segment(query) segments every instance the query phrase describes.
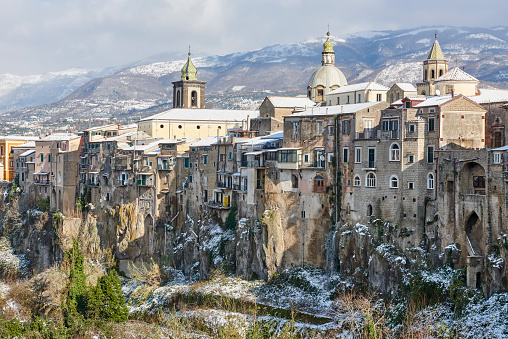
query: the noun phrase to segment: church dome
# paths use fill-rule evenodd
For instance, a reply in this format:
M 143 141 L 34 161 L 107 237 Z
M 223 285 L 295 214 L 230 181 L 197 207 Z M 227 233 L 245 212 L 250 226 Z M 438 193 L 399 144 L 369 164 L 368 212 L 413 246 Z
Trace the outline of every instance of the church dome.
M 197 70 L 195 66 L 194 66 L 190 57 L 190 51 L 188 54 L 188 59 L 186 63 L 183 67 L 181 71 L 182 75 L 181 76 L 181 80 L 197 80 Z
M 322 86 L 328 89 L 334 86 L 339 86 L 341 87 L 347 85 L 347 80 L 345 76 L 340 69 L 333 65 L 324 65 L 319 68 L 314 72 L 309 81 L 308 86 L 311 88 L 315 88 L 318 86 Z

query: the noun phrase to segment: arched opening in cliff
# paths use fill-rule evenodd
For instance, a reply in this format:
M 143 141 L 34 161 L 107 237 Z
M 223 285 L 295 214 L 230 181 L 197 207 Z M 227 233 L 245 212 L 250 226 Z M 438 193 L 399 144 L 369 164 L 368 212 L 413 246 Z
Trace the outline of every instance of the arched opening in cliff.
M 470 253 L 470 255 L 481 255 L 481 250 L 479 245 L 481 240 L 482 234 L 481 220 L 480 219 L 476 212 L 472 212 L 466 222 L 465 227 L 466 236 L 471 248 L 474 253 Z
M 460 193 L 466 194 L 485 195 L 486 182 L 485 177 L 485 169 L 479 164 L 475 162 L 467 162 L 464 166 L 461 172 L 460 183 Z

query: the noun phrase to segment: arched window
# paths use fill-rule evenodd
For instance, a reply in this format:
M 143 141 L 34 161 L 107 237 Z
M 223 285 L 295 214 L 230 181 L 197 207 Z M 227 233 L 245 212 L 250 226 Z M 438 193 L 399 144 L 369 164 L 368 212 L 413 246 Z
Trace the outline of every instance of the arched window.
M 431 79 L 434 79 L 435 75 L 435 70 L 431 70 Z
M 434 189 L 434 175 L 432 173 L 428 173 L 427 178 L 427 189 Z
M 422 95 L 426 96 L 424 95 L 426 95 L 426 91 L 422 91 Z
M 399 188 L 399 185 L 397 176 L 393 175 L 392 177 L 391 175 L 390 182 L 390 188 Z
M 311 88 L 308 88 L 308 98 L 311 99 Z
M 426 82 L 428 79 L 428 72 L 429 71 L 425 70 L 424 79 Z
M 313 191 L 316 192 L 323 192 L 325 191 L 324 186 L 324 179 L 322 176 L 318 175 L 314 177 L 313 184 Z
M 346 214 L 348 214 L 349 216 L 350 212 L 350 205 L 351 204 L 347 203 L 346 208 Z
M 180 91 L 177 91 L 176 103 L 176 107 L 179 108 L 180 106 Z
M 369 204 L 367 207 L 367 216 L 369 216 L 369 217 L 373 215 L 372 205 Z
M 367 174 L 366 181 L 366 187 L 376 187 L 376 177 L 374 173 L 371 172 Z
M 398 144 L 397 143 L 393 143 L 390 148 L 390 158 L 389 156 L 390 161 L 400 161 L 400 148 Z
M 191 106 L 193 107 L 197 107 L 197 93 L 196 91 L 192 91 L 191 94 Z
M 361 185 L 361 181 L 359 176 L 357 175 L 354 177 L 353 186 L 359 186 Z
M 442 68 L 439 72 L 439 73 L 440 78 L 443 74 L 443 72 Z
M 292 175 L 292 187 L 293 189 L 298 188 L 298 177 L 296 175 Z

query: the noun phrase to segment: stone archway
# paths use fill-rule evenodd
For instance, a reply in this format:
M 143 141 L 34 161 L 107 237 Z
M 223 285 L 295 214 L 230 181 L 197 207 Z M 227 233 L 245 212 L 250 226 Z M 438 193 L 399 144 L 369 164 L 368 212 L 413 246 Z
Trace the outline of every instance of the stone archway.
M 464 166 L 461 172 L 460 185 L 460 192 L 464 194 L 485 195 L 486 185 L 486 178 L 485 169 L 479 164 L 475 162 L 467 162 Z
M 472 212 L 466 220 L 465 227 L 465 231 L 467 238 L 471 245 L 474 252 L 469 255 L 481 255 L 482 251 L 481 252 L 480 244 L 482 236 L 482 230 L 481 221 L 479 217 L 476 212 Z

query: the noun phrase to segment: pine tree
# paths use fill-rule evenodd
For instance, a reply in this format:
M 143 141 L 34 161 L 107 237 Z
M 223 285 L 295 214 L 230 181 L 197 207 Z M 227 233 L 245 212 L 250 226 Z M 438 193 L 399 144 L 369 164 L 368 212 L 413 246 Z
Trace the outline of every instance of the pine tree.
M 67 298 L 65 306 L 64 314 L 67 326 L 74 327 L 83 321 L 87 308 L 87 299 L 86 276 L 84 272 L 84 258 L 79 248 L 78 242 L 75 238 L 72 248 L 66 253 L 66 257 L 70 265 L 69 281 Z
M 115 270 L 110 270 L 109 273 L 99 278 L 96 287 L 91 288 L 89 294 L 88 317 L 94 320 L 122 322 L 128 319 L 128 311 L 125 303 L 125 299 L 122 293 L 121 283 Z

